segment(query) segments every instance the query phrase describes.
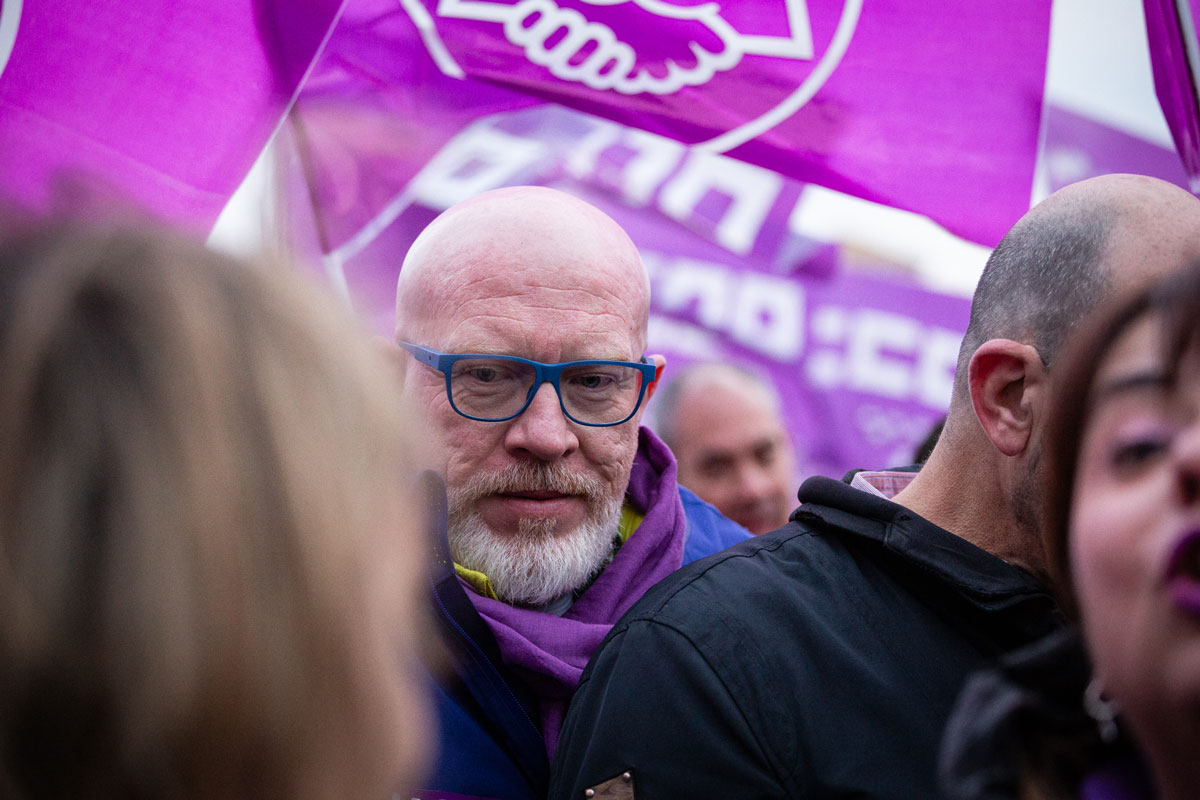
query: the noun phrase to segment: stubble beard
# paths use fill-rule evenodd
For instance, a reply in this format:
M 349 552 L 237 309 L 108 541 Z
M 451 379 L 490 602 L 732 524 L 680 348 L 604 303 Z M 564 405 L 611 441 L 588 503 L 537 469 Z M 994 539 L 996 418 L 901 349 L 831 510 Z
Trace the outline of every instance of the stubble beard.
M 611 551 L 619 523 L 622 496 L 610 496 L 600 479 L 570 472 L 562 463 L 519 463 L 496 473 L 476 475 L 463 486 L 448 489 L 449 545 L 455 562 L 486 575 L 498 599 L 518 605 L 539 606 L 586 585 L 602 568 Z M 517 531 L 496 533 L 486 524 L 478 509 L 478 501 L 486 496 L 521 491 L 549 491 L 584 496 L 588 511 L 583 521 L 571 531 L 557 531 L 558 521 L 549 518 L 529 517 L 520 519 Z

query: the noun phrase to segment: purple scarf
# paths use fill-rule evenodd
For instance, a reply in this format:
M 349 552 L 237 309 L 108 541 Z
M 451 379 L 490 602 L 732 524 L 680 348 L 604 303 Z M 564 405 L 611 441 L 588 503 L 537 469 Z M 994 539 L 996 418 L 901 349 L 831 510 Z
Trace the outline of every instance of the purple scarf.
M 538 695 L 544 739 L 549 757 L 553 757 L 565 711 L 590 657 L 614 624 L 650 587 L 681 566 L 686 522 L 676 482 L 676 463 L 669 449 L 648 429 L 640 428 L 637 456 L 634 461 L 625 499 L 645 515 L 645 519 L 617 552 L 613 560 L 562 617 L 517 607 L 481 596 L 464 584 L 475 607 L 488 624 L 497 640 L 505 665 L 527 682 Z

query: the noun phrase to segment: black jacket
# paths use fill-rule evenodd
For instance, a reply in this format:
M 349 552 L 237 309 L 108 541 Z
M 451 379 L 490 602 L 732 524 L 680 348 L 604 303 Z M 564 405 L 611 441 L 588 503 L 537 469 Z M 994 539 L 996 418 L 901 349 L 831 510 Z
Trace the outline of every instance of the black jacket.
M 1060 617 L 1050 596 L 1025 573 L 893 503 L 827 478 L 812 478 L 799 489 L 800 506 L 786 527 L 690 565 L 653 588 L 616 626 L 593 657 L 568 713 L 557 753 L 550 795 L 553 800 L 579 800 L 587 789 L 629 771 L 639 800 L 817 797 L 937 798 L 936 759 L 943 727 L 966 676 L 1004 652 L 1032 641 L 1058 625 Z
M 1016 800 L 1021 797 L 1070 798 L 1080 797 L 1154 798 L 1151 779 L 1132 742 L 1120 725 L 1112 727 L 1116 737 L 1106 742 L 1095 719 L 1086 712 L 1083 700 L 1092 672 L 1080 631 L 1067 627 L 1029 646 L 1005 656 L 997 666 L 971 675 L 945 728 L 940 763 L 943 790 L 952 800 Z M 1080 791 L 1085 781 L 1103 784 L 1107 791 Z

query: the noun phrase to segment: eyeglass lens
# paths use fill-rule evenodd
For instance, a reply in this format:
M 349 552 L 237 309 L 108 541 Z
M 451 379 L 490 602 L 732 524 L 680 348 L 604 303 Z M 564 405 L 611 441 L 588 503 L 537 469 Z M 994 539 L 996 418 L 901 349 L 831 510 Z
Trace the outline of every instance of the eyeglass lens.
M 490 420 L 498 420 L 517 414 L 525 404 L 536 377 L 536 370 L 532 365 L 500 358 L 474 358 L 457 361 L 453 366 L 450 379 L 451 399 L 460 411 L 474 417 Z M 583 423 L 603 424 L 621 421 L 631 414 L 638 400 L 641 387 L 641 373 L 632 367 L 609 364 L 577 364 L 564 369 L 559 380 L 559 395 L 568 415 Z

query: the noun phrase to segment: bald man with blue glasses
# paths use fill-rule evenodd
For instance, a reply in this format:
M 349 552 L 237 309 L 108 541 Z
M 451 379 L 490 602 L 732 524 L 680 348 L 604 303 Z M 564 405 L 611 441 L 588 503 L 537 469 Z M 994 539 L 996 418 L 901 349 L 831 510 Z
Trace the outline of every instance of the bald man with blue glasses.
M 396 334 L 407 400 L 420 414 L 429 439 L 430 466 L 444 477 L 447 496 L 447 555 L 436 563 L 433 579 L 440 631 L 454 658 L 454 669 L 437 682 L 442 734 L 440 756 L 422 797 L 543 798 L 562 717 L 590 655 L 620 616 L 652 585 L 683 564 L 748 538 L 750 534 L 677 485 L 675 459 L 661 441 L 638 424 L 664 365 L 663 356 L 645 354 L 650 298 L 649 281 L 635 247 L 621 228 L 599 210 L 561 191 L 521 186 L 489 192 L 448 209 L 417 237 L 404 262 L 398 287 Z

